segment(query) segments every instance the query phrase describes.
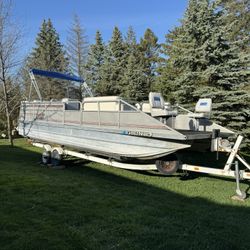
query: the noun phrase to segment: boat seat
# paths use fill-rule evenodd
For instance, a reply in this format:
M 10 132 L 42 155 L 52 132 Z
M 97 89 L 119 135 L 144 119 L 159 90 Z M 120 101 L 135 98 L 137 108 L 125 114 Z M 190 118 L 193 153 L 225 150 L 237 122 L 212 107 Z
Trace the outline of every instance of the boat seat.
M 150 92 L 149 95 L 149 102 L 151 110 L 151 114 L 153 117 L 166 116 L 166 111 L 164 105 L 164 100 L 161 94 L 159 93 L 154 92 Z
M 165 103 L 163 98 L 161 94 L 156 92 L 150 92 L 149 95 L 149 102 L 152 109 L 164 109 L 164 105 Z
M 210 118 L 212 107 L 212 99 L 210 98 L 202 98 L 201 100 L 200 98 L 196 104 L 195 108 L 195 112 L 194 113 L 190 113 L 187 115 L 191 118 L 200 119 L 206 118 Z
M 151 116 L 156 117 L 177 116 L 177 111 L 175 110 L 171 110 L 170 106 L 167 102 L 166 104 L 161 94 L 156 92 L 150 92 L 149 95 L 149 105 Z M 148 108 L 148 106 L 146 104 L 144 108 L 146 111 Z M 143 109 L 142 110 L 143 112 Z

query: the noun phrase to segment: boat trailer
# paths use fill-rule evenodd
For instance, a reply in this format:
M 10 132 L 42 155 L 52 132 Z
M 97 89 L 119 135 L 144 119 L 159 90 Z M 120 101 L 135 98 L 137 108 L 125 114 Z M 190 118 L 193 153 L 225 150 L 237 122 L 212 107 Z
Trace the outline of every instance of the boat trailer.
M 185 164 L 179 164 L 178 167 L 179 170 L 210 174 L 215 175 L 235 178 L 236 182 L 236 195 L 233 196 L 232 199 L 240 200 L 244 200 L 247 196 L 245 192 L 240 189 L 240 180 L 245 180 L 250 179 L 250 166 L 239 154 L 239 148 L 243 138 L 241 135 L 239 135 L 232 149 L 221 147 L 216 142 L 214 151 L 219 152 L 225 152 L 230 154 L 224 167 L 225 168 L 216 168 Z M 88 153 L 82 153 L 70 150 L 65 149 L 59 146 L 53 147 L 48 144 L 37 142 L 32 142 L 32 145 L 39 147 L 44 149 L 42 160 L 43 164 L 49 164 L 51 159 L 52 165 L 57 166 L 59 165 L 63 157 L 71 156 L 107 165 L 118 168 L 133 170 L 158 170 L 156 164 L 135 164 L 129 163 L 119 162 L 110 158 L 104 158 L 97 156 L 92 155 Z M 239 160 L 246 168 L 245 170 L 239 170 Z M 232 168 L 234 165 L 234 171 Z

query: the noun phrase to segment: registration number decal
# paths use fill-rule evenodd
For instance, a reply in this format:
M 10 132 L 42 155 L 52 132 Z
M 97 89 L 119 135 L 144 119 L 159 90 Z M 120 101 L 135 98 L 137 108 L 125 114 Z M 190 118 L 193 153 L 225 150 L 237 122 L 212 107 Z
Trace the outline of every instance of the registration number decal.
M 123 134 L 128 135 L 137 136 L 148 137 L 152 137 L 152 133 L 148 132 L 140 131 L 123 131 Z

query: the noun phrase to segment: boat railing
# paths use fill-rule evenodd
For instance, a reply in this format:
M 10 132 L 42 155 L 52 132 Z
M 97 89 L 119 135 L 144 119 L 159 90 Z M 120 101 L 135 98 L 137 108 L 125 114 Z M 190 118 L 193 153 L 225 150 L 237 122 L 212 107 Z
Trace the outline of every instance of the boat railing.
M 147 128 L 157 128 L 165 126 L 163 125 L 159 126 L 159 122 L 154 119 L 150 119 L 150 117 L 145 114 L 132 105 L 121 99 L 117 97 L 117 99 L 98 100 L 96 101 L 90 100 L 84 101 L 81 103 L 79 102 L 79 109 L 74 108 L 72 109 L 65 109 L 65 103 L 57 101 L 51 102 L 27 102 L 22 104 L 23 114 L 19 116 L 27 122 L 33 121 L 37 120 L 47 122 L 55 122 L 63 124 L 97 126 L 102 127 L 107 126 L 116 128 L 127 127 L 132 127 L 136 128 L 140 127 Z M 78 105 L 71 105 L 77 107 Z
M 109 99 L 105 100 L 97 100 L 99 101 L 91 100 L 85 101 L 82 103 L 82 107 L 81 111 L 82 115 L 81 119 L 82 123 L 89 124 L 95 124 L 101 126 L 109 126 L 120 127 L 126 125 L 126 120 L 127 118 L 130 123 L 135 123 L 137 118 L 136 119 L 135 114 L 138 118 L 140 111 L 133 106 L 120 99 Z M 125 120 L 124 114 L 127 114 Z

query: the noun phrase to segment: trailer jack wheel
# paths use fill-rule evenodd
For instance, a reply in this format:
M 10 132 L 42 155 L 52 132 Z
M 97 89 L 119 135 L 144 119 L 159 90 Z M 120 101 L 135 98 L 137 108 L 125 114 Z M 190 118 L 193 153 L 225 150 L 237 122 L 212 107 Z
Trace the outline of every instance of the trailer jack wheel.
M 235 164 L 235 169 L 236 185 L 236 194 L 230 198 L 234 199 L 232 200 L 244 201 L 246 198 L 247 197 L 246 192 L 242 191 L 240 188 L 240 172 L 239 168 L 238 161 L 235 161 L 234 166 Z
M 173 156 L 169 156 L 169 157 L 165 159 L 157 160 L 155 164 L 156 164 L 157 170 L 161 173 L 165 175 L 170 175 L 175 173 L 179 168 L 179 162 L 176 156 L 174 154 Z

